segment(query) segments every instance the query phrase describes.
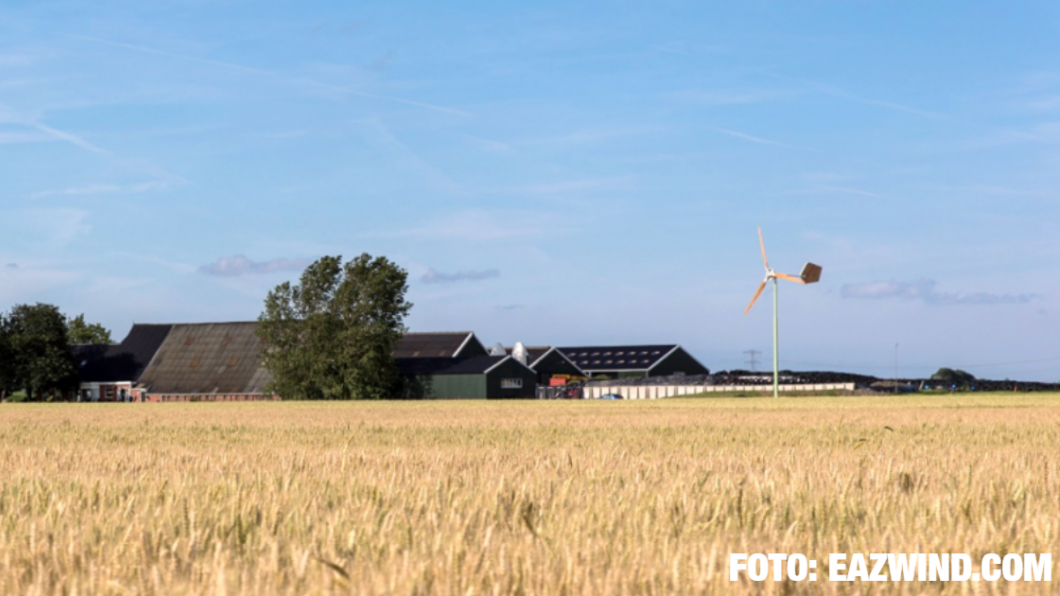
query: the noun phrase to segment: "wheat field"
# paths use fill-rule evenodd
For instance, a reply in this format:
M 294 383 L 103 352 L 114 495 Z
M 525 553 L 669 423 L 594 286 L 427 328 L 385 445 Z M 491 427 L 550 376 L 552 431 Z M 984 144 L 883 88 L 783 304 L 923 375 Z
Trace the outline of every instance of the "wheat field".
M 1003 395 L 855 398 L 672 399 L 647 402 L 488 402 L 258 403 L 0 405 L 0 594 L 62 595 L 479 594 L 1012 594 L 1060 593 L 1053 583 L 832 583 L 823 579 L 814 583 L 728 581 L 729 552 L 798 552 L 826 563 L 829 552 L 965 552 L 977 562 L 982 553 L 1060 552 L 1060 395 Z

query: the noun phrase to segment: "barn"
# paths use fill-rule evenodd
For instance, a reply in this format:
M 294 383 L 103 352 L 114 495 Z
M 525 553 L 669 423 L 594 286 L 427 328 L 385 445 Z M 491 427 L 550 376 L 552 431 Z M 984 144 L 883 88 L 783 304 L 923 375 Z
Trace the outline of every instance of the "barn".
M 268 371 L 264 368 L 260 354 L 262 343 L 256 334 L 257 321 L 246 322 L 174 324 L 139 378 L 139 383 L 145 394 L 145 400 L 151 402 L 194 401 L 251 401 L 279 399 L 264 390 L 270 379 Z
M 462 358 L 443 357 L 423 358 L 396 358 L 398 368 L 414 388 L 408 397 L 434 399 L 488 399 L 533 398 L 536 391 L 537 373 L 511 356 L 476 355 Z
M 558 348 L 565 356 L 592 378 L 618 378 L 681 375 L 707 375 L 710 371 L 678 344 L 661 344 L 659 345 L 635 345 L 564 347 Z

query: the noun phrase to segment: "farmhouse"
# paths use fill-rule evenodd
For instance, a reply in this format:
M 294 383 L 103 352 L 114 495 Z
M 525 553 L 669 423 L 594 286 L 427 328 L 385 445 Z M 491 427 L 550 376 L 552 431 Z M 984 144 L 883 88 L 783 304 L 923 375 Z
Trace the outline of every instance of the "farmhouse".
M 685 374 L 690 375 L 707 375 L 710 371 L 678 344 L 663 344 L 661 345 L 640 345 L 565 347 L 558 348 L 560 352 L 592 378 L 616 378 L 662 376 Z
M 79 390 L 76 397 L 77 401 L 140 401 L 142 392 L 138 385 L 140 377 L 171 329 L 173 325 L 157 324 L 134 324 L 126 338 L 119 344 L 112 345 L 98 344 L 73 345 L 75 361 L 79 366 Z

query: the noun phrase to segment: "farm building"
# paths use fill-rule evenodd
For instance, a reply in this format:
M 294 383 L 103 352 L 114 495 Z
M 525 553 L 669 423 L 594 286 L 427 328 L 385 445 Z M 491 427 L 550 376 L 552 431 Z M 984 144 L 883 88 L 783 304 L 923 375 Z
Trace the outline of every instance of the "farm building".
M 242 401 L 279 399 L 265 391 L 270 376 L 261 359 L 262 342 L 256 334 L 257 321 L 242 322 L 152 325 L 136 324 L 121 344 L 74 346 L 80 369 L 79 401 Z M 678 345 L 587 347 L 558 348 L 545 346 L 527 348 L 526 364 L 512 356 L 510 347 L 492 356 L 472 332 L 405 333 L 393 352 L 400 371 L 408 380 L 404 397 L 496 399 L 534 397 L 538 385 L 561 384 L 572 378 L 587 377 L 606 378 L 709 374 L 708 370 Z
M 76 401 L 140 401 L 142 391 L 137 387 L 140 377 L 173 325 L 155 324 L 135 324 L 120 344 L 110 345 L 73 345 L 75 361 L 79 367 L 79 388 Z
M 257 322 L 182 324 L 174 324 L 138 379 L 148 402 L 182 401 L 249 401 L 279 399 L 263 392 L 269 380 L 269 374 L 262 364 L 260 353 L 262 343 L 255 333 Z
M 461 358 L 473 356 L 486 356 L 488 352 L 477 338 L 473 332 L 414 332 L 406 333 L 399 341 L 393 353 L 394 358 Z
M 679 345 L 675 344 L 662 345 L 591 346 L 587 347 L 562 347 L 558 350 L 592 378 L 616 378 L 661 376 L 685 374 L 690 375 L 707 375 L 710 371 Z
M 471 398 L 484 399 L 527 398 L 535 397 L 537 373 L 510 356 L 479 355 L 462 358 L 441 357 L 423 358 L 396 358 L 398 368 L 416 390 L 408 397 L 446 399 Z
M 84 401 L 170 402 L 175 401 L 247 401 L 279 399 L 264 390 L 270 375 L 262 364 L 260 353 L 262 344 L 256 333 L 257 321 L 243 322 L 151 325 L 136 324 L 121 344 L 74 346 L 74 353 L 79 363 L 80 389 L 77 398 Z M 402 337 L 394 353 L 403 373 L 412 377 L 410 385 L 423 397 L 507 398 L 533 396 L 537 377 L 534 371 L 509 357 L 491 357 L 473 332 L 437 332 L 433 333 L 409 333 Z
M 547 386 L 554 384 L 564 384 L 568 380 L 574 378 L 587 377 L 587 374 L 557 348 L 548 346 L 526 346 L 527 356 L 527 366 L 537 373 L 537 384 Z M 505 347 L 506 353 L 512 354 L 513 347 Z

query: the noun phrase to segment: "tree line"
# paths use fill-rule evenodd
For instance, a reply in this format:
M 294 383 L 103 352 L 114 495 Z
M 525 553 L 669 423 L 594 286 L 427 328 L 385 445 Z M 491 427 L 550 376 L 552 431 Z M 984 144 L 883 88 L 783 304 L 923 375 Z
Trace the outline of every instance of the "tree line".
M 78 388 L 78 368 L 71 346 L 75 344 L 112 344 L 110 332 L 100 324 L 87 323 L 83 314 L 68 319 L 54 304 L 17 304 L 6 313 L 0 313 L 0 399 L 5 400 L 16 395 L 32 401 L 47 401 L 59 399 Z

